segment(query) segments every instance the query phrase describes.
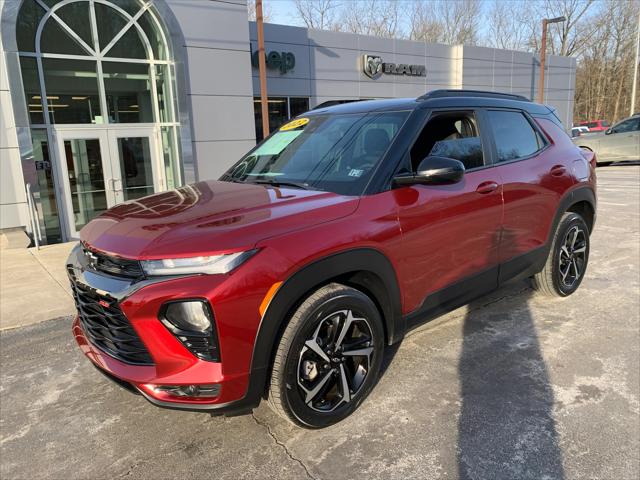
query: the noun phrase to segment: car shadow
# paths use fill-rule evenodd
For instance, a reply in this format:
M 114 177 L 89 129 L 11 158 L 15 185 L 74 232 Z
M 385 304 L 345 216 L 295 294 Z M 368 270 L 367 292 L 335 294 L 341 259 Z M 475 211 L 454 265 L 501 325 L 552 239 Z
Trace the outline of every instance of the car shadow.
M 504 289 L 507 295 L 497 309 L 481 299 L 469 304 L 463 327 L 463 343 L 458 369 L 461 388 L 461 408 L 458 425 L 458 444 L 457 453 L 459 479 L 564 479 L 561 451 L 553 415 L 554 397 L 533 318 L 528 303 L 533 291 L 523 281 Z

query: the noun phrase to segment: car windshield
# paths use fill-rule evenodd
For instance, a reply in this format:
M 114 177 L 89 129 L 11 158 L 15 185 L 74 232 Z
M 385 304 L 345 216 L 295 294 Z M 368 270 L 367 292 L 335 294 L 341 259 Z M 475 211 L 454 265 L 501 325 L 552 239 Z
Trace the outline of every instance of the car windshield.
M 328 191 L 346 195 L 360 195 L 395 136 L 408 116 L 408 111 L 397 112 L 326 115 L 311 115 L 299 118 L 286 124 L 266 139 L 223 175 L 221 180 L 251 183 L 260 183 Z

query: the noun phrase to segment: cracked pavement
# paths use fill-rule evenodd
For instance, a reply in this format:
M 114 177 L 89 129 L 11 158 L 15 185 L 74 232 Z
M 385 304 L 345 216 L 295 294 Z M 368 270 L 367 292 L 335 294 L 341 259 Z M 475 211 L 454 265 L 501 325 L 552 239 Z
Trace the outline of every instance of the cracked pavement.
M 615 166 L 598 169 L 600 205 L 587 276 L 578 293 L 567 299 L 549 299 L 535 294 L 524 281 L 510 284 L 411 333 L 399 347 L 387 351 L 385 372 L 370 396 L 355 414 L 338 425 L 319 431 L 299 430 L 273 414 L 264 403 L 251 415 L 228 418 L 159 409 L 115 385 L 98 373 L 75 347 L 70 331 L 71 319 L 63 318 L 0 333 L 0 477 L 4 479 L 35 478 L 91 479 L 96 478 L 266 478 L 293 479 L 400 478 L 463 479 L 565 478 L 638 479 L 640 468 L 640 166 Z

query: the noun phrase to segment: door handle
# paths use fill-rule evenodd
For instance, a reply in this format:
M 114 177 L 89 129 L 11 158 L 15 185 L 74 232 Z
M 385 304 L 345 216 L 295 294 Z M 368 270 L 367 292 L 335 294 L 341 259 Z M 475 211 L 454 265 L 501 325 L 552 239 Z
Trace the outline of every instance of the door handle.
M 487 181 L 482 183 L 478 186 L 476 190 L 478 193 L 485 194 L 490 193 L 494 191 L 498 188 L 498 184 L 496 182 L 492 181 Z
M 566 171 L 566 167 L 562 165 L 554 165 L 550 170 L 551 175 L 554 176 L 558 177 L 564 175 Z

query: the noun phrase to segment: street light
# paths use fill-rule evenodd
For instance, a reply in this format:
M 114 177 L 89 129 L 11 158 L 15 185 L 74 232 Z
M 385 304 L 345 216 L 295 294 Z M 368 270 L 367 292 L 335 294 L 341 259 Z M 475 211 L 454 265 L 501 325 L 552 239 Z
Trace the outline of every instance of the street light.
M 566 21 L 566 17 L 564 16 L 547 19 L 543 19 L 542 24 L 542 37 L 540 55 L 540 71 L 539 80 L 538 99 L 538 103 L 544 103 L 544 80 L 546 57 L 547 28 L 548 24 L 556 23 L 560 23 Z

